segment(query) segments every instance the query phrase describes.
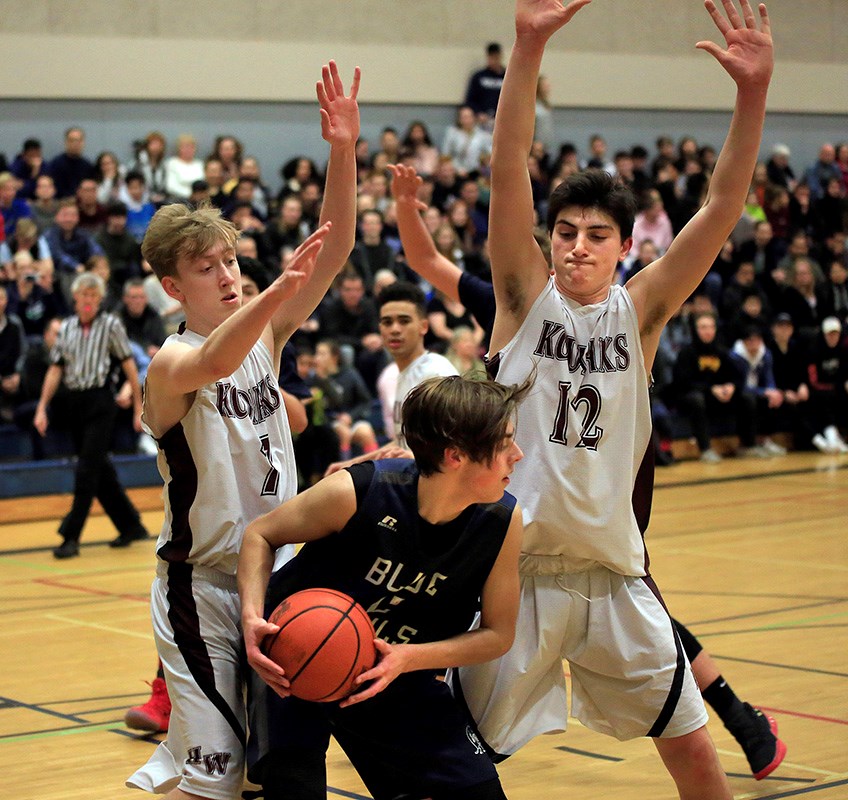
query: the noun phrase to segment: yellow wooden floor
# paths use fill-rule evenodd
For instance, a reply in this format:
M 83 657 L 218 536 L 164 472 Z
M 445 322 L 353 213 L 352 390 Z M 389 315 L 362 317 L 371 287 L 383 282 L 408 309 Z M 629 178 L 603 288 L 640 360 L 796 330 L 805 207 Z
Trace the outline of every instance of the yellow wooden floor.
M 716 719 L 709 724 L 737 799 L 800 797 L 816 800 L 846 800 L 848 790 L 848 457 L 795 454 L 763 462 L 728 459 L 720 465 L 685 463 L 659 471 L 649 543 L 654 574 L 673 613 L 692 628 L 719 663 L 724 674 L 742 698 L 769 710 L 777 719 L 789 752 L 783 765 L 762 783 L 751 779 L 742 752 Z M 147 596 L 153 565 L 153 543 L 141 543 L 120 552 L 103 546 L 114 534 L 105 518 L 93 516 L 86 529 L 81 557 L 64 563 L 53 559 L 48 549 L 56 544 L 56 516 L 67 507 L 68 497 L 24 499 L 0 502 L 0 665 L 0 764 L 5 765 L 0 796 L 43 800 L 142 797 L 123 786 L 123 779 L 151 753 L 156 741 L 126 732 L 122 724 L 124 708 L 145 700 L 156 661 L 150 630 Z M 620 743 L 572 724 L 568 733 L 538 738 L 500 768 L 511 800 L 535 800 L 548 796 L 598 800 L 641 800 L 676 796 L 650 741 Z M 368 796 L 337 750 L 331 754 L 329 798 Z M 134 492 L 151 531 L 162 522 L 155 491 Z

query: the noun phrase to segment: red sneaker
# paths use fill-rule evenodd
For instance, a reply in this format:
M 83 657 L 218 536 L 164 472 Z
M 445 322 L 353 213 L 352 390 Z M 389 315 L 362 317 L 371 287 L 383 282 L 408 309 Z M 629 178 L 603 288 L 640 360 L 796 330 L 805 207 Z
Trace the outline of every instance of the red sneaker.
M 157 677 L 151 685 L 152 691 L 150 699 L 144 704 L 130 709 L 126 712 L 124 722 L 129 728 L 154 732 L 164 732 L 168 730 L 171 711 L 171 704 L 165 680 Z

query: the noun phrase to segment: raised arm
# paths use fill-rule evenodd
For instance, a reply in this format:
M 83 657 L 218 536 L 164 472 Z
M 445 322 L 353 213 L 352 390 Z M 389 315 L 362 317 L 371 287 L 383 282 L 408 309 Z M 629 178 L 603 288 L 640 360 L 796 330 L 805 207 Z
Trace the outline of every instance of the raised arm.
M 396 201 L 396 210 L 399 233 L 407 263 L 411 269 L 448 297 L 459 302 L 459 281 L 461 273 L 460 268 L 438 252 L 431 236 L 420 214 L 427 206 L 417 198 L 418 187 L 423 183 L 413 167 L 389 164 L 388 168 L 392 175 L 391 192 Z
M 281 350 L 286 340 L 313 312 L 330 287 L 331 283 L 347 260 L 354 245 L 356 224 L 356 162 L 354 148 L 361 127 L 357 99 L 360 82 L 360 69 L 355 67 L 350 96 L 345 96 L 342 82 L 335 62 L 331 61 L 322 68 L 322 80 L 315 85 L 320 106 L 322 136 L 331 145 L 320 222 L 332 221 L 332 228 L 317 259 L 314 275 L 308 286 L 289 302 L 282 305 L 272 321 L 277 349 Z
M 489 237 L 493 282 L 498 309 L 492 339 L 492 350 L 497 349 L 508 341 L 520 325 L 548 278 L 544 257 L 533 236 L 534 214 L 531 185 L 527 165 L 535 127 L 535 93 L 543 52 L 548 39 L 591 0 L 575 0 L 564 6 L 561 0 L 516 0 L 515 13 L 516 38 L 502 87 L 494 129 L 491 166 L 492 186 L 490 206 Z
M 702 280 L 741 215 L 758 154 L 765 115 L 767 91 L 773 68 L 773 49 L 768 15 L 764 4 L 759 5 L 759 25 L 749 0 L 740 0 L 742 15 L 738 13 L 732 0 L 721 0 L 727 17 L 721 14 L 712 0 L 705 0 L 705 6 L 726 43 L 725 49 L 710 41 L 700 41 L 695 46 L 713 55 L 737 85 L 736 103 L 728 134 L 716 164 L 706 199 L 702 207 L 672 242 L 666 254 L 628 281 L 627 286 L 639 315 L 643 349 L 650 367 L 662 327 Z
M 264 637 L 277 631 L 278 627 L 265 621 L 264 615 L 265 595 L 274 560 L 274 551 L 284 544 L 305 542 L 324 537 L 343 528 L 356 510 L 356 498 L 352 479 L 349 472 L 341 472 L 322 481 L 251 523 L 245 531 L 237 572 L 237 578 L 242 607 L 242 623 L 248 661 L 265 681 L 282 696 L 286 696 L 288 684 L 280 667 L 261 653 L 260 646 Z

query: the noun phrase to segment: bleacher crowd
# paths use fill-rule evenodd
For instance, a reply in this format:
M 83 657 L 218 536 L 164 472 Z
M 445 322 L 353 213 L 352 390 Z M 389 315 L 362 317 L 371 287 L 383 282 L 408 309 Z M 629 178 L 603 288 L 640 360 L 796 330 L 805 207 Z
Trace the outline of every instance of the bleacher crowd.
M 88 160 L 83 129 L 70 127 L 61 153 L 44 153 L 38 138 L 28 138 L 10 162 L 0 156 L 0 409 L 3 424 L 28 432 L 61 319 L 73 313 L 72 281 L 86 270 L 100 275 L 108 288 L 101 308 L 117 315 L 128 332 L 141 377 L 151 356 L 181 321 L 180 305 L 166 295 L 141 256 L 140 243 L 156 209 L 167 202 L 212 203 L 239 229 L 238 254 L 245 281 L 261 291 L 284 268 L 293 250 L 317 226 L 324 185 L 320 167 L 306 157 L 281 153 L 280 184 L 274 190 L 245 143 L 230 135 L 220 135 L 204 159 L 192 134 L 169 143 L 159 131 L 148 133 L 127 165 L 107 150 Z M 693 435 L 706 462 L 721 459 L 709 442 L 718 431 L 738 434 L 741 455 L 764 458 L 785 452 L 770 434 L 790 432 L 795 447 L 848 453 L 840 432 L 848 423 L 848 249 L 848 145 L 824 143 L 814 164 L 792 164 L 790 147 L 778 144 L 753 173 L 746 209 L 705 280 L 664 331 L 653 374 L 658 460 L 669 463 L 672 438 Z M 311 388 L 309 441 L 319 441 L 324 465 L 393 432 L 385 429 L 377 400 L 380 374 L 389 362 L 382 345 L 374 298 L 385 285 L 399 278 L 419 283 L 429 295 L 428 347 L 447 355 L 461 371 L 480 370 L 488 335 L 465 308 L 434 290 L 406 264 L 396 221 L 388 164 L 412 165 L 424 179 L 419 196 L 427 207 L 422 216 L 439 252 L 466 272 L 489 278 L 487 247 L 491 100 L 485 88 L 469 94 L 442 142 L 434 142 L 424 122 L 413 121 L 383 130 L 378 140 L 357 143 L 359 235 L 348 263 L 314 315 L 293 338 L 299 374 Z M 632 189 L 640 202 L 630 254 L 619 266 L 620 283 L 659 257 L 704 200 L 717 152 L 689 136 L 676 143 L 666 136 L 610 154 L 602 135 L 592 136 L 585 153 L 553 131 L 546 78 L 541 78 L 537 95 L 537 138 L 528 161 L 538 219 L 544 220 L 548 194 L 568 175 L 587 168 L 606 170 Z M 115 447 L 126 450 L 152 447 L 132 434 L 128 410 Z M 115 401 L 129 409 L 129 397 L 118 381 Z M 31 456 L 41 458 L 45 452 L 34 434 Z

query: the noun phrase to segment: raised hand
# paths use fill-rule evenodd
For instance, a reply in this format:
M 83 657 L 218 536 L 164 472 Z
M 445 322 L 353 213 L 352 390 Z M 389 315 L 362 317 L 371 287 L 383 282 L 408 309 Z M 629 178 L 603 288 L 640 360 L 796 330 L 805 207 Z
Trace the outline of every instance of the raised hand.
M 426 210 L 427 204 L 418 199 L 417 193 L 419 188 L 423 183 L 422 178 L 418 176 L 414 167 L 391 164 L 388 169 L 392 175 L 391 190 L 392 197 L 396 200 L 398 204 L 411 205 L 417 210 Z
M 759 27 L 749 0 L 740 0 L 742 12 L 741 17 L 732 0 L 721 0 L 727 19 L 719 12 L 713 0 L 705 0 L 704 5 L 726 42 L 726 49 L 710 41 L 700 41 L 695 45 L 715 57 L 739 87 L 767 86 L 773 70 L 773 50 L 769 19 L 765 4 L 760 3 L 758 7 L 760 19 Z
M 309 280 L 314 270 L 316 258 L 333 223 L 328 221 L 308 237 L 295 251 L 286 269 L 272 284 L 270 288 L 280 292 L 282 300 L 288 300 L 300 291 Z
M 561 27 L 568 23 L 579 10 L 589 4 L 592 0 L 573 0 L 566 5 L 560 0 L 516 0 L 515 15 L 516 36 L 520 37 L 525 36 L 546 40 Z
M 350 95 L 346 97 L 336 63 L 332 60 L 322 68 L 322 80 L 316 83 L 316 90 L 320 106 L 322 137 L 332 145 L 353 145 L 359 136 L 360 122 L 358 105 L 356 100 L 359 88 L 361 75 L 359 67 L 355 68 Z

